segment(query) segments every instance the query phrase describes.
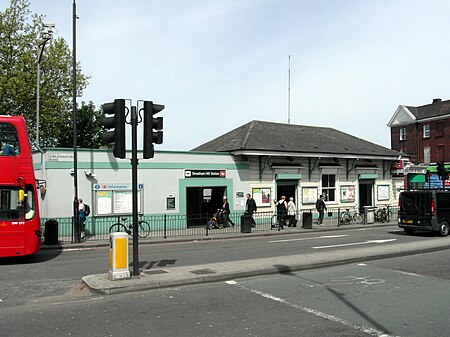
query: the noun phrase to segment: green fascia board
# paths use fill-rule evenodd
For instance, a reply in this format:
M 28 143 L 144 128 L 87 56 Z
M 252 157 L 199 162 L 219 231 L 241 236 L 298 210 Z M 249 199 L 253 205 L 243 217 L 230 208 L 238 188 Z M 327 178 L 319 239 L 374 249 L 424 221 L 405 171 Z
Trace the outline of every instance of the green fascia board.
M 407 181 L 413 183 L 424 183 L 425 181 L 425 175 L 420 173 L 416 174 L 411 174 L 411 173 L 407 175 Z
M 359 178 L 360 180 L 363 179 L 378 179 L 378 174 L 359 174 Z
M 276 180 L 301 180 L 302 176 L 301 174 L 276 174 Z

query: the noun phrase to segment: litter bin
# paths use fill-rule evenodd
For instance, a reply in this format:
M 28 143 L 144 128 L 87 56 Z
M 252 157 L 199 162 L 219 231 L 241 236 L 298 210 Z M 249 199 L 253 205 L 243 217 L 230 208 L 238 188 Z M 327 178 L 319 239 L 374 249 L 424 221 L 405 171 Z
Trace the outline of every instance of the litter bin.
M 372 206 L 364 206 L 364 211 L 366 222 L 364 223 L 369 224 L 375 223 L 374 222 L 374 207 Z
M 302 228 L 308 229 L 312 229 L 312 213 L 310 212 L 303 212 L 302 215 Z
M 252 216 L 250 215 L 245 215 L 245 214 L 241 216 L 241 233 L 251 233 L 252 223 Z
M 44 244 L 58 244 L 58 223 L 55 219 L 51 219 L 45 222 L 44 239 Z

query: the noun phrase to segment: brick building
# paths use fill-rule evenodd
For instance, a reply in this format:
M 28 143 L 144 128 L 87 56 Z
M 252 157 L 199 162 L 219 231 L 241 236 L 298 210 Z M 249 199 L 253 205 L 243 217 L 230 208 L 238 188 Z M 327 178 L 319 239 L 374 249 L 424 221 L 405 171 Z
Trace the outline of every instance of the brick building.
M 407 155 L 412 163 L 417 164 L 422 163 L 427 164 L 439 161 L 450 162 L 450 100 L 444 101 L 440 99 L 434 99 L 431 104 L 416 107 L 403 105 L 399 106 L 387 125 L 391 128 L 391 148 Z

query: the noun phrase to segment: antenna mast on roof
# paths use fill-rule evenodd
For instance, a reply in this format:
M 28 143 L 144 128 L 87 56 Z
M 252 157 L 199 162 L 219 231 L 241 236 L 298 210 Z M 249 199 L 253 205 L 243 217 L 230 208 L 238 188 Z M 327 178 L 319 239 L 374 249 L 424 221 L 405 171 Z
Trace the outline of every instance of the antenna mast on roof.
M 288 62 L 288 124 L 290 124 L 290 59 L 291 57 L 289 53 Z

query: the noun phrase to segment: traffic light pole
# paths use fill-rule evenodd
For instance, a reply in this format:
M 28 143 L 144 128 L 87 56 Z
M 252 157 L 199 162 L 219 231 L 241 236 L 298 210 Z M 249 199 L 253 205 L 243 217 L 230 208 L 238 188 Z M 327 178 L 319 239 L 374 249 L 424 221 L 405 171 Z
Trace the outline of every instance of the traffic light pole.
M 132 156 L 131 160 L 132 170 L 132 202 L 133 224 L 133 276 L 137 277 L 139 274 L 139 265 L 138 242 L 138 188 L 137 190 L 138 184 L 138 172 L 137 165 L 138 167 L 137 148 L 137 129 L 138 121 L 137 110 L 136 106 L 131 106 L 131 116 L 132 138 Z

